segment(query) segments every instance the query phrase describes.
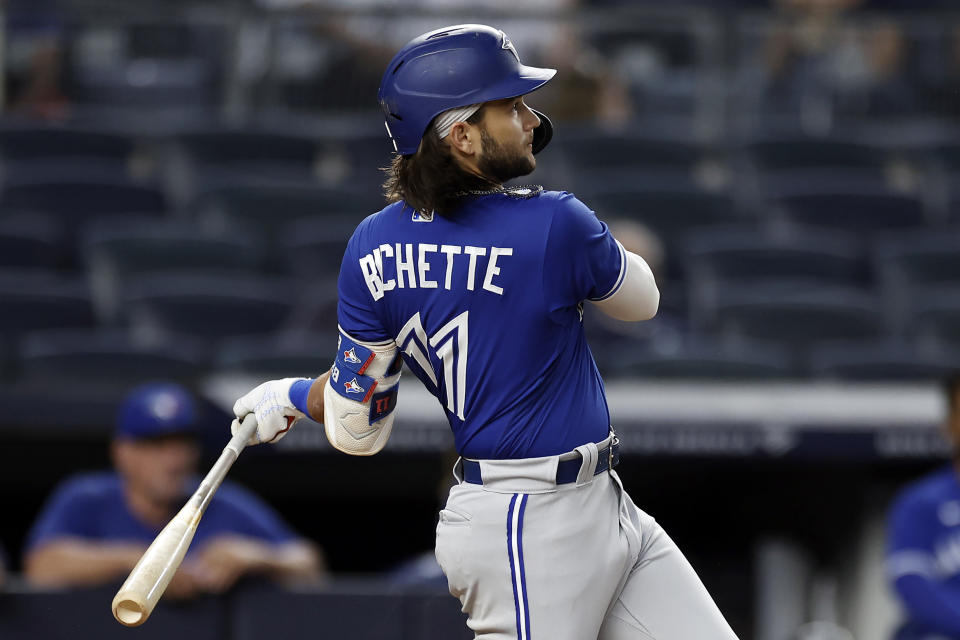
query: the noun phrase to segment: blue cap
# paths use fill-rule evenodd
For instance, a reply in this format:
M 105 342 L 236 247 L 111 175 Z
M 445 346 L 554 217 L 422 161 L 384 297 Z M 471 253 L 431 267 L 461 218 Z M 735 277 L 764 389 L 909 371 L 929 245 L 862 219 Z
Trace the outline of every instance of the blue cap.
M 196 401 L 184 387 L 174 383 L 148 383 L 135 388 L 125 398 L 118 411 L 115 435 L 119 438 L 134 439 L 146 439 L 178 434 L 198 435 L 198 410 Z
M 377 98 L 384 114 L 387 130 L 398 153 L 407 155 L 415 153 L 430 122 L 439 114 L 449 109 L 527 94 L 549 81 L 557 71 L 553 69 L 532 67 L 522 64 L 516 49 L 504 32 L 486 25 L 466 24 L 447 27 L 424 34 L 407 43 L 392 59 L 382 78 Z

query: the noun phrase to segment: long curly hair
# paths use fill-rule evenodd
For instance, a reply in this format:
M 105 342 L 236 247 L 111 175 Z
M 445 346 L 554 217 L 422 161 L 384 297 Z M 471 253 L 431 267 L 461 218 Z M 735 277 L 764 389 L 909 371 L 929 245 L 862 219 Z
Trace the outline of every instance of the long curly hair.
M 462 193 L 475 190 L 485 190 L 496 186 L 490 180 L 466 171 L 457 164 L 449 147 L 438 136 L 431 121 L 416 153 L 411 155 L 395 154 L 390 166 L 382 168 L 387 177 L 383 185 L 384 194 L 388 202 L 403 201 L 417 211 L 427 215 L 434 213 L 443 216 L 451 216 L 457 209 L 463 197 Z M 482 120 L 484 108 L 482 107 L 465 122 L 476 125 Z

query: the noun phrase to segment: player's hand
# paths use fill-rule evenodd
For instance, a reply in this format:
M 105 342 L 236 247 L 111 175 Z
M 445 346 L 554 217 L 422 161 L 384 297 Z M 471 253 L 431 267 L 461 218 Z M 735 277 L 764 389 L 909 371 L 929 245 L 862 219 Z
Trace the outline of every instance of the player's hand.
M 201 549 L 197 558 L 190 568 L 191 573 L 206 592 L 215 593 L 222 593 L 228 590 L 242 577 L 247 574 L 264 570 L 269 564 L 269 551 L 264 544 L 258 541 L 238 536 L 226 535 L 214 539 Z
M 258 424 L 257 428 L 248 444 L 271 443 L 278 441 L 292 427 L 294 422 L 306 416 L 294 406 L 289 397 L 290 386 L 295 382 L 304 378 L 287 378 L 263 383 L 236 401 L 233 410 L 236 418 L 231 425 L 231 434 L 236 434 L 243 419 L 250 413 L 254 413 Z

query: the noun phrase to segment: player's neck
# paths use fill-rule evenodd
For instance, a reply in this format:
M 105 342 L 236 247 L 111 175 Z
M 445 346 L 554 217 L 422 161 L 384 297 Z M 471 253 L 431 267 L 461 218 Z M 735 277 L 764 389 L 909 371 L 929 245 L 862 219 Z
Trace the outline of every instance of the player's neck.
M 503 187 L 502 183 L 484 174 L 479 168 L 473 156 L 462 156 L 457 159 L 457 163 L 463 171 L 476 177 L 488 184 L 488 189 L 499 189 Z

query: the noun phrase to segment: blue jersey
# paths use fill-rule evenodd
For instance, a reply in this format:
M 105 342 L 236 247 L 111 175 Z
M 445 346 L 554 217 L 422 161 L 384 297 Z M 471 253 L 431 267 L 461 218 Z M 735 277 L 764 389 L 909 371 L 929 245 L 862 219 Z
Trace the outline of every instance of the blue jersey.
M 73 538 L 109 542 L 152 542 L 162 527 L 155 527 L 138 519 L 127 507 L 121 477 L 111 472 L 80 475 L 65 481 L 50 498 L 28 536 L 27 548 L 31 549 L 42 543 L 59 538 Z M 259 499 L 236 485 L 224 483 L 214 496 L 197 529 L 191 549 L 199 549 L 209 540 L 220 535 L 231 534 L 256 538 L 268 543 L 278 544 L 293 541 L 297 537 L 278 516 Z
M 909 621 L 897 638 L 924 638 L 934 634 L 960 639 L 960 477 L 954 468 L 950 467 L 930 475 L 911 485 L 900 494 L 890 512 L 888 530 L 887 573 L 904 605 Z
M 603 383 L 585 339 L 582 323 L 582 301 L 606 299 L 620 288 L 625 272 L 624 251 L 590 209 L 567 192 L 544 192 L 527 199 L 499 193 L 469 198 L 451 217 L 423 217 L 400 201 L 363 220 L 349 241 L 340 271 L 338 318 L 341 329 L 352 338 L 371 343 L 396 341 L 406 363 L 446 409 L 458 453 L 469 458 L 492 459 L 537 457 L 563 453 L 585 443 L 600 441 L 609 434 L 609 416 Z

